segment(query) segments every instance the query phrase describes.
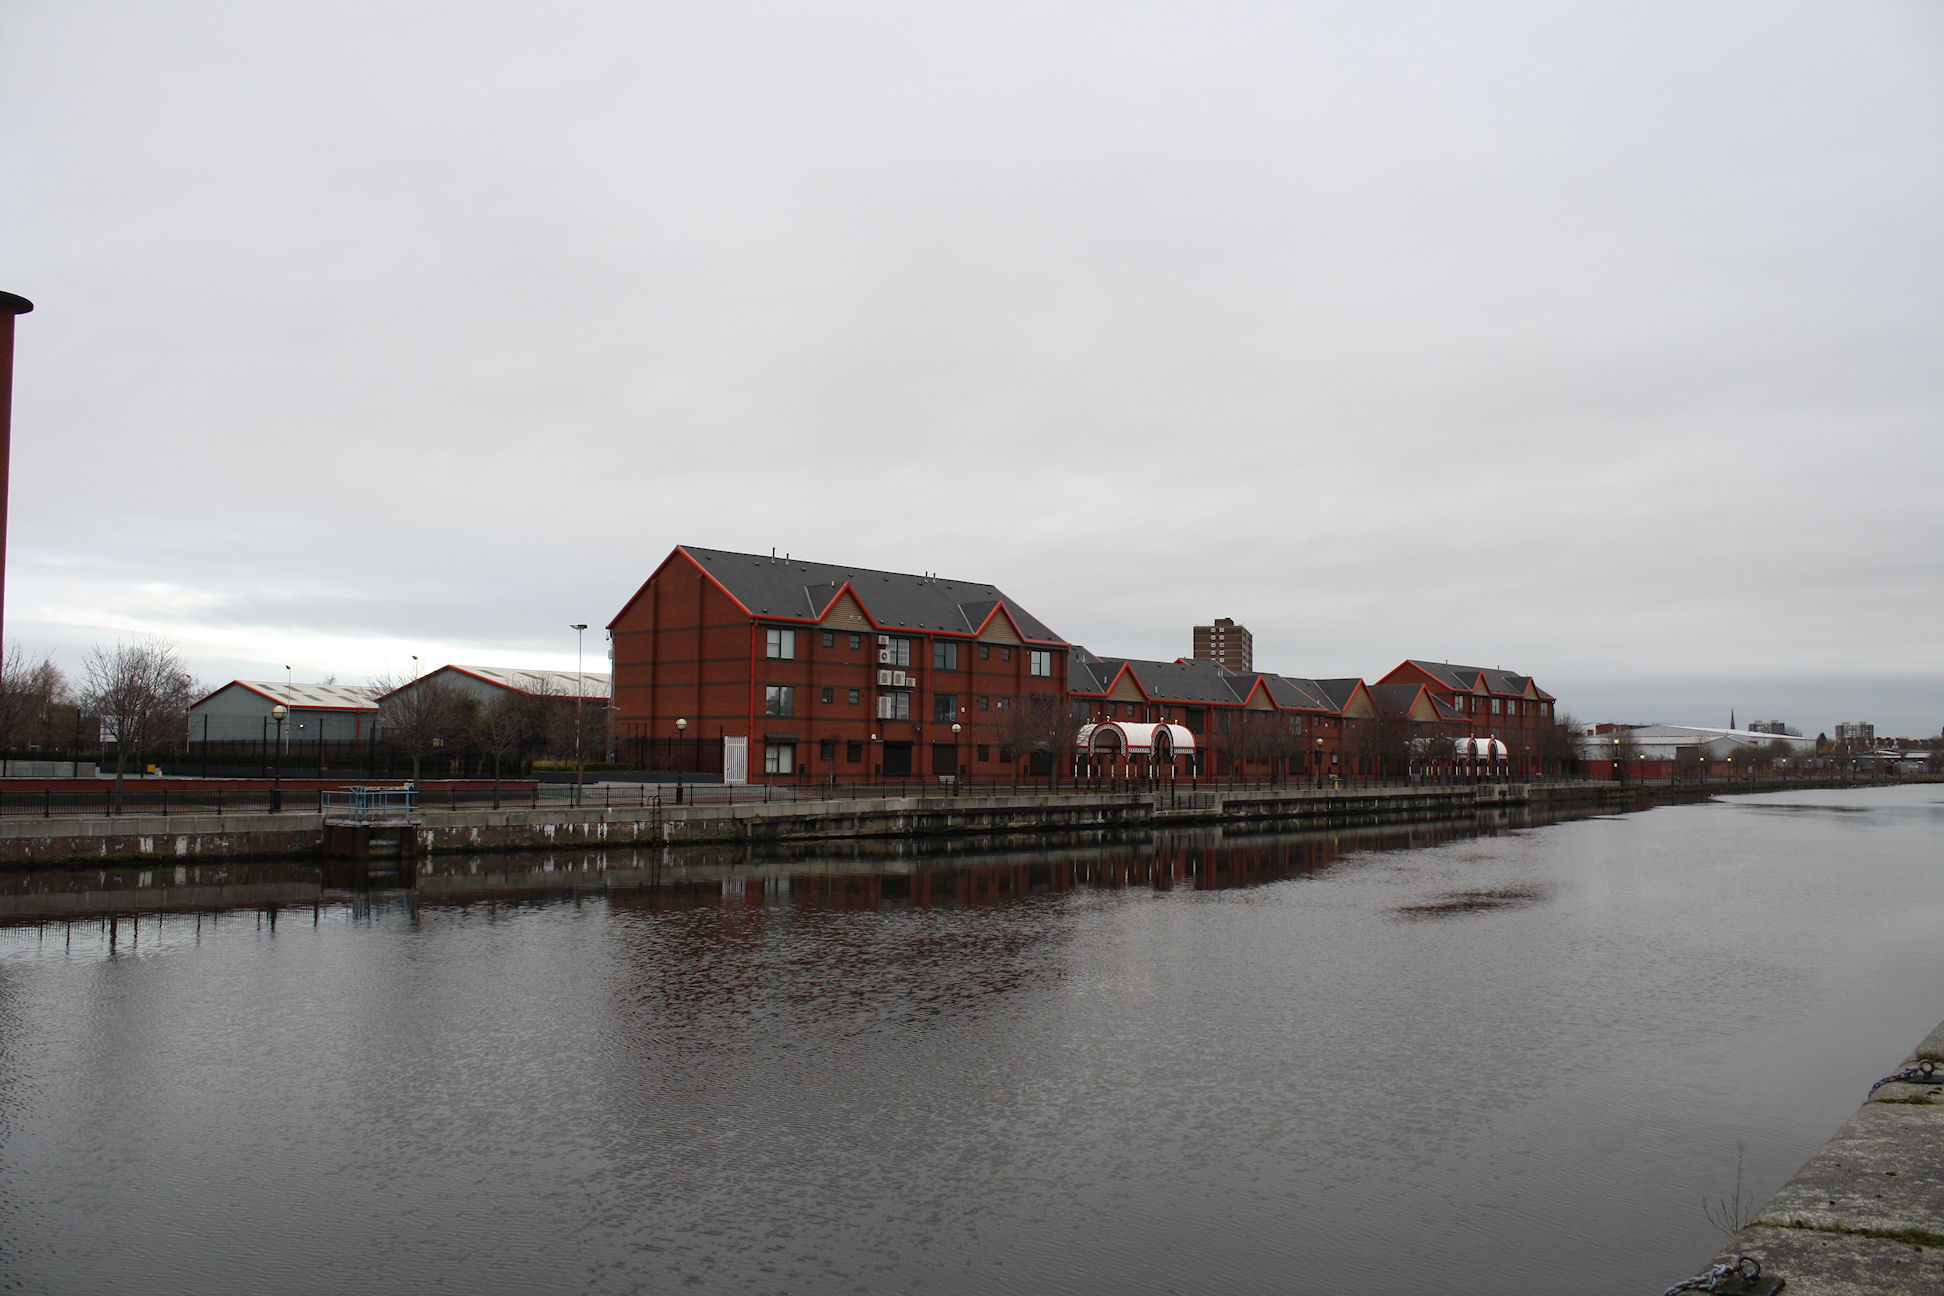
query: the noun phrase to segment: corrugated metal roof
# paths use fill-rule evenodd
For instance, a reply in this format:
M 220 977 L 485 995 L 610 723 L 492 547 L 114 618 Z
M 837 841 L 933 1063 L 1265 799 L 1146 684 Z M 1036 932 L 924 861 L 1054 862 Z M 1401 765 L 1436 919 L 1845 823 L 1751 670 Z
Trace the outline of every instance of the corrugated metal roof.
M 198 705 L 228 688 L 241 686 L 291 709 L 375 710 L 378 690 L 369 685 L 353 685 L 297 683 L 282 681 L 258 681 L 234 680 L 198 700 Z
M 523 668 L 453 664 L 443 668 L 462 672 L 519 692 L 552 696 L 607 699 L 611 693 L 611 679 L 606 673 L 561 671 L 539 668 Z

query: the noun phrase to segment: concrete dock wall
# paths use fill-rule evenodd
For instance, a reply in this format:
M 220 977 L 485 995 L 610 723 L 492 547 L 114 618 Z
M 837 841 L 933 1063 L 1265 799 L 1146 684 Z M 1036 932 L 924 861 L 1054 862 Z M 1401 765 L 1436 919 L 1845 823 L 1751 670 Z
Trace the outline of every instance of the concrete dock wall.
M 1877 1089 L 1823 1147 L 1761 1209 L 1710 1264 L 1731 1263 L 1744 1254 L 1760 1263 L 1763 1278 L 1781 1278 L 1786 1296 L 1931 1296 L 1944 1291 L 1944 1072 L 1923 1083 L 1895 1082 Z M 1901 1073 L 1925 1060 L 1944 1064 L 1944 1024 L 1940 1026 L 1888 1074 Z
M 1158 826 L 1333 823 L 1346 825 L 1459 818 L 1487 809 L 1529 804 L 1535 797 L 1526 785 L 1481 786 L 1130 792 L 1097 794 L 892 797 L 576 808 L 426 810 L 415 828 L 418 853 L 615 846 L 736 843 L 749 845 L 876 837 L 935 837 L 1140 830 Z M 324 819 L 315 813 L 0 818 L 0 866 L 144 859 L 265 858 L 320 854 L 324 844 Z
M 1435 785 L 1333 789 L 1168 787 L 1160 790 L 1099 793 L 888 797 L 668 804 L 616 807 L 424 810 L 415 829 L 417 852 L 525 850 L 571 846 L 780 843 L 882 837 L 908 838 L 1145 830 L 1158 826 L 1221 825 L 1233 830 L 1325 823 L 1348 826 L 1464 818 L 1486 811 L 1529 806 L 1541 810 L 1706 796 L 1731 789 L 1646 789 L 1608 783 Z M 323 852 L 325 820 L 316 813 L 252 813 L 223 814 L 20 817 L 0 818 L 0 867 L 126 860 L 295 857 Z M 1733 791 L 1768 790 L 1768 785 L 1736 786 Z

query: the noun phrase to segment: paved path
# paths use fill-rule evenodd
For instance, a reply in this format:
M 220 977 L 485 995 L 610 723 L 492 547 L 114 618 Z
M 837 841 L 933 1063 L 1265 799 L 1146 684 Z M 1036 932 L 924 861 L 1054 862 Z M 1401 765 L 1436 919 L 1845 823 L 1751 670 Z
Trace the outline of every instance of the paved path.
M 1930 1083 L 1892 1083 L 1878 1089 L 1710 1265 L 1748 1254 L 1760 1262 L 1764 1277 L 1781 1277 L 1784 1296 L 1934 1296 L 1944 1293 L 1944 1069 Z M 1944 1025 L 1939 1025 L 1913 1053 L 1891 1070 L 1900 1072 L 1925 1059 L 1944 1063 Z

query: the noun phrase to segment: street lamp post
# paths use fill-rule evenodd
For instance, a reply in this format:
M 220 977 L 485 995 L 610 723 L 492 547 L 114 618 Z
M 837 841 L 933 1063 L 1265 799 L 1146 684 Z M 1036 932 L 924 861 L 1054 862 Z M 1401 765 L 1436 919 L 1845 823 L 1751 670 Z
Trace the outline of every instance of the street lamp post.
M 1316 756 L 1316 790 L 1323 790 L 1323 759 L 1324 739 L 1320 736 L 1315 740 Z
M 955 722 L 950 726 L 954 738 L 953 747 L 954 774 L 953 789 L 953 796 L 958 795 L 959 774 L 963 771 L 964 766 L 960 759 L 959 748 L 959 741 L 962 728 L 961 723 Z
M 276 704 L 271 713 L 276 722 L 277 728 L 275 752 L 276 756 L 270 800 L 270 813 L 278 813 L 281 808 L 281 761 L 284 723 L 289 711 L 283 704 Z
M 675 723 L 678 734 L 678 743 L 675 759 L 677 779 L 675 800 L 677 804 L 683 803 L 683 745 L 682 741 L 688 722 L 685 718 L 678 718 Z
M 581 803 L 583 776 L 581 721 L 583 707 L 584 684 L 582 648 L 584 631 L 589 627 L 584 623 L 570 625 L 577 635 L 577 681 L 574 702 L 574 737 L 576 776 L 574 788 L 573 803 L 576 807 Z

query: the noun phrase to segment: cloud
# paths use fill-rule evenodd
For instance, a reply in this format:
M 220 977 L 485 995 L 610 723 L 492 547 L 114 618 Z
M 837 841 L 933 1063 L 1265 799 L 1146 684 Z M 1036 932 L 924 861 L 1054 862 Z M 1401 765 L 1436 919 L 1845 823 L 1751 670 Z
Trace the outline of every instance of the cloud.
M 1380 673 L 1406 654 L 1501 662 L 1548 680 L 1668 682 L 1743 672 L 1825 680 L 1832 708 L 1859 676 L 1929 678 L 1944 622 L 1940 426 L 1944 421 L 1944 89 L 1933 75 L 1944 37 L 1923 6 L 1224 6 L 1187 12 L 1080 6 L 581 7 L 341 6 L 307 14 L 189 5 L 13 8 L 0 21 L 5 286 L 40 303 L 19 325 L 8 625 L 56 645 L 147 627 L 209 645 L 209 666 L 302 656 L 321 673 L 423 643 L 434 653 L 561 655 L 568 622 L 603 623 L 677 541 L 994 580 L 1068 635 L 1102 650 L 1174 656 L 1196 620 L 1231 614 L 1253 626 L 1264 662 L 1307 673 Z

